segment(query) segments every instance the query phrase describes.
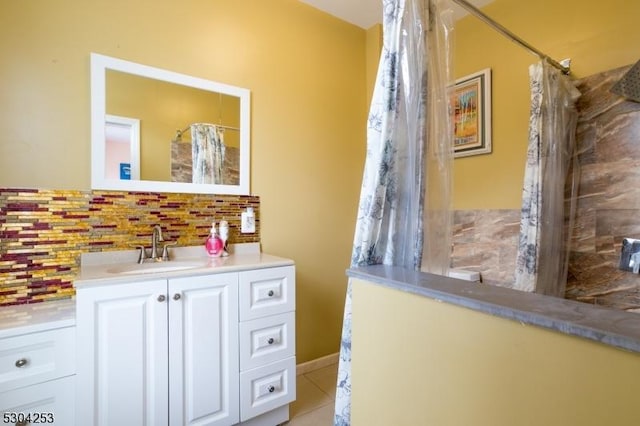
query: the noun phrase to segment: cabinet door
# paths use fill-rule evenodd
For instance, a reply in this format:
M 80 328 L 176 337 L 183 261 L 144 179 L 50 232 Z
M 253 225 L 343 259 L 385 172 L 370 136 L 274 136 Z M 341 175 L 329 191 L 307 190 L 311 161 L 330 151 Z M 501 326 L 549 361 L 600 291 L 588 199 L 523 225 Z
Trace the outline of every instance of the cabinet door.
M 234 273 L 203 276 L 179 278 L 169 280 L 169 338 L 170 424 L 175 426 L 190 425 L 231 425 L 239 422 L 238 302 L 238 275 Z
M 168 424 L 167 317 L 167 280 L 154 280 L 136 283 L 80 288 L 76 291 L 77 307 L 77 425 L 144 425 L 155 426 Z

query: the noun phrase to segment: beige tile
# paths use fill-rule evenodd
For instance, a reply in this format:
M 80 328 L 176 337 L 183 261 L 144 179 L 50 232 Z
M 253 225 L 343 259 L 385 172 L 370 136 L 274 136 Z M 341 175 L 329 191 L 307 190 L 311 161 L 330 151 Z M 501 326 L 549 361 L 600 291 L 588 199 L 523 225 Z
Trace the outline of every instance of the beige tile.
M 315 370 L 304 375 L 307 378 L 333 399 L 335 399 L 336 386 L 337 380 L 337 372 L 338 364 L 334 364 L 329 366 Z
M 290 406 L 290 418 L 293 418 L 302 414 L 307 413 L 315 409 L 328 405 L 334 406 L 331 398 L 312 382 L 303 375 L 298 375 L 297 378 L 296 400 Z
M 287 424 L 289 426 L 332 426 L 334 418 L 334 404 L 332 403 L 291 419 Z

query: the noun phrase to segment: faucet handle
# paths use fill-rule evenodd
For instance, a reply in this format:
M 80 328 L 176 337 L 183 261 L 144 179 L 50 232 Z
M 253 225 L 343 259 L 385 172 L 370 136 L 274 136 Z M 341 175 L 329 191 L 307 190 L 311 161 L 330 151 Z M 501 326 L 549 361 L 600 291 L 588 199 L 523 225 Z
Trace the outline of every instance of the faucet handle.
M 640 273 L 640 252 L 639 252 L 632 254 L 630 257 L 629 266 L 632 270 L 632 272 L 637 274 Z
M 177 245 L 177 241 L 172 241 L 174 242 L 170 242 L 166 243 L 163 245 L 162 258 L 163 261 L 168 261 L 169 259 L 168 247 L 173 246 Z
M 140 250 L 139 253 L 138 261 L 136 261 L 140 264 L 144 263 L 145 260 L 148 259 L 148 258 L 145 246 L 141 245 L 136 245 L 135 247 Z

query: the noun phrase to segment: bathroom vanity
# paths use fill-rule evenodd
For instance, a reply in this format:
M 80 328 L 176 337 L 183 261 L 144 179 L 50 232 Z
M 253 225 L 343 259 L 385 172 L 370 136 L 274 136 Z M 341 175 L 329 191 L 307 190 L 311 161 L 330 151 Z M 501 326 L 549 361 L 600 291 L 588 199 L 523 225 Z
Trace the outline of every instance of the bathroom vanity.
M 288 405 L 296 396 L 295 317 L 295 267 L 293 261 L 259 252 L 259 244 L 243 244 L 229 257 L 207 258 L 202 247 L 176 248 L 171 261 L 137 264 L 135 250 L 83 254 L 81 270 L 75 281 L 76 298 L 71 300 L 5 308 L 0 313 L 0 409 L 5 413 L 50 415 L 59 425 L 253 425 L 274 426 L 289 420 Z M 10 424 L 26 424 L 16 417 Z
M 147 264 L 124 264 L 117 258 L 83 259 L 82 271 L 76 282 L 77 322 L 77 424 L 218 425 L 246 424 L 272 426 L 288 420 L 288 404 L 295 399 L 295 269 L 292 261 L 252 251 L 223 258 L 202 258 L 202 246 L 177 251 L 173 261 Z

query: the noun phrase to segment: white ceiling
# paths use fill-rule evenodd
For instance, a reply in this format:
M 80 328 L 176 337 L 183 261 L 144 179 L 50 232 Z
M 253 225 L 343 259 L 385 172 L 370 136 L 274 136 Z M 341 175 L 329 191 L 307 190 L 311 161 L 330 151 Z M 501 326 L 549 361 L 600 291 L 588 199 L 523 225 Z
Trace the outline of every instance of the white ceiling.
M 349 22 L 365 29 L 369 28 L 375 24 L 382 22 L 382 6 L 383 0 L 299 0 L 325 12 L 335 16 L 345 21 Z M 467 14 L 465 10 L 455 4 L 453 5 L 454 13 L 454 18 L 457 19 Z M 492 2 L 494 0 L 467 0 L 472 4 L 478 8 L 483 6 Z

